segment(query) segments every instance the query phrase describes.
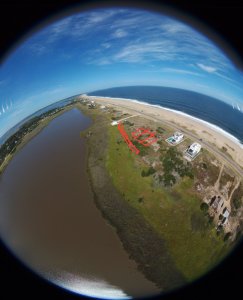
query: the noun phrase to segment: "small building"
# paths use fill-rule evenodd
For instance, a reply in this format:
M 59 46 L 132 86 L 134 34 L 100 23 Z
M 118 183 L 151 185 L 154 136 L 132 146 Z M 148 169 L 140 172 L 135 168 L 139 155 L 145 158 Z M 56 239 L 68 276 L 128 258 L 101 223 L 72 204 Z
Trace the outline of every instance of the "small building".
M 230 213 L 226 207 L 223 209 L 223 216 L 226 218 L 228 218 L 230 214 Z
M 184 135 L 180 132 L 175 132 L 173 135 L 166 139 L 166 140 L 169 144 L 176 145 L 183 141 L 184 137 Z
M 228 209 L 225 207 L 223 210 L 223 217 L 222 224 L 223 226 L 227 224 L 229 217 L 230 213 Z
M 216 198 L 215 194 L 211 199 L 210 202 L 210 206 L 212 206 L 215 202 Z
M 95 108 L 95 106 L 96 106 L 94 101 L 91 101 L 88 105 L 89 108 Z
M 226 225 L 227 221 L 228 223 L 228 218 L 226 218 L 224 217 L 221 223 L 222 225 Z
M 212 204 L 212 208 L 216 211 L 218 211 L 222 206 L 224 202 L 222 198 L 219 196 L 216 197 L 215 195 L 212 199 L 214 199 L 213 203 Z
M 111 124 L 113 126 L 118 125 L 118 121 L 112 121 Z
M 185 156 L 192 160 L 198 155 L 201 149 L 201 145 L 198 143 L 195 142 L 189 146 L 186 150 L 185 152 Z

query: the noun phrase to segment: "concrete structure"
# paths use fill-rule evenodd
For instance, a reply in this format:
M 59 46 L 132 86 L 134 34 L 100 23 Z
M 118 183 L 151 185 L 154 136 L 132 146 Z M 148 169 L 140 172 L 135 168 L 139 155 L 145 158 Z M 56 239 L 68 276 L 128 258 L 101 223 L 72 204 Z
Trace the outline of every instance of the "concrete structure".
M 195 142 L 192 144 L 186 149 L 185 154 L 185 158 L 190 159 L 188 160 L 192 160 L 195 159 L 198 155 L 201 149 L 201 145 L 198 143 Z
M 166 139 L 167 142 L 172 145 L 176 145 L 182 142 L 184 138 L 184 135 L 183 134 L 179 132 L 175 132 L 173 135 Z
M 223 209 L 223 217 L 228 218 L 230 214 L 230 213 L 226 207 Z
M 113 126 L 118 125 L 118 121 L 112 121 L 111 124 Z
M 221 210 L 219 209 L 223 206 L 224 200 L 219 196 L 216 197 L 214 198 L 215 197 L 211 198 L 215 200 L 213 201 L 212 205 L 212 208 L 216 211 Z

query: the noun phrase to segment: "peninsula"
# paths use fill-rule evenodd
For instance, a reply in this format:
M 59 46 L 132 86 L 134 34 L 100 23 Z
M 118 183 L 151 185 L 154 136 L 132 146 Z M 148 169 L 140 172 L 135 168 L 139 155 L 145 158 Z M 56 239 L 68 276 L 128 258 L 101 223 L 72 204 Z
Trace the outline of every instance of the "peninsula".
M 106 220 L 113 226 L 130 258 L 135 261 L 140 271 L 162 291 L 172 290 L 198 278 L 219 263 L 234 247 L 242 236 L 243 228 L 243 164 L 242 147 L 229 136 L 218 129 L 199 120 L 173 111 L 126 100 L 81 95 L 66 105 L 29 120 L 0 147 L 1 173 L 9 161 L 27 142 L 41 131 L 53 119 L 66 111 L 75 107 L 93 120 L 92 125 L 80 133 L 80 138 L 86 140 L 87 175 L 91 186 L 95 203 Z
M 88 170 L 97 206 L 115 228 L 125 248 L 146 276 L 165 291 L 200 277 L 223 259 L 230 251 L 241 237 L 243 228 L 243 172 L 242 147 L 229 137 L 211 126 L 203 122 L 172 111 L 126 100 L 81 95 L 78 99 L 78 105 L 82 111 L 93 119 L 93 125 L 80 135 L 86 137 L 88 146 Z M 139 151 L 132 151 L 133 146 Z M 144 136 L 142 130 L 147 130 Z M 196 151 L 191 149 L 196 145 Z

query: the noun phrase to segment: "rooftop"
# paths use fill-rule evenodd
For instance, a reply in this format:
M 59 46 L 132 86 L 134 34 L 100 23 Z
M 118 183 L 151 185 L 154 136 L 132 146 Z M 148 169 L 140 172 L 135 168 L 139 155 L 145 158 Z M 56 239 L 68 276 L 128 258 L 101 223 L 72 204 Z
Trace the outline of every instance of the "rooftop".
M 196 143 L 191 144 L 187 150 L 187 153 L 193 156 L 200 152 L 201 149 L 201 145 L 195 142 Z

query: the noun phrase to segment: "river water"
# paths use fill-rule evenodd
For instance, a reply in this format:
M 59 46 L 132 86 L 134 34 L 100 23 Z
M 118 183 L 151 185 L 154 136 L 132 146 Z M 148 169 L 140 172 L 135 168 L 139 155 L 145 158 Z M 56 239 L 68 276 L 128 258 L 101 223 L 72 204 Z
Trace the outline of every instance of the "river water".
M 59 285 L 75 292 L 96 297 L 115 298 L 142 297 L 158 293 L 158 289 L 137 270 L 135 262 L 130 260 L 114 230 L 104 219 L 94 203 L 92 193 L 88 181 L 85 162 L 85 140 L 80 138 L 80 132 L 91 124 L 90 119 L 83 115 L 76 109 L 72 109 L 55 119 L 23 148 L 14 157 L 0 178 L 0 233 L 3 240 L 13 253 L 34 270 Z

